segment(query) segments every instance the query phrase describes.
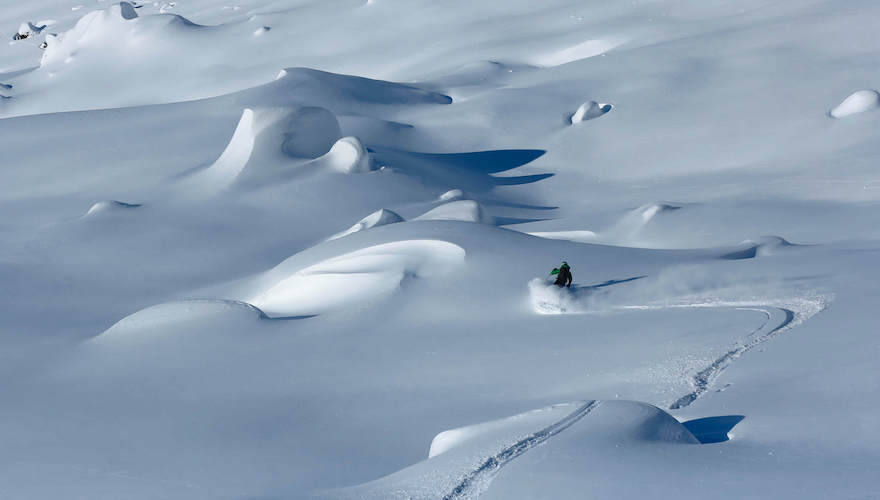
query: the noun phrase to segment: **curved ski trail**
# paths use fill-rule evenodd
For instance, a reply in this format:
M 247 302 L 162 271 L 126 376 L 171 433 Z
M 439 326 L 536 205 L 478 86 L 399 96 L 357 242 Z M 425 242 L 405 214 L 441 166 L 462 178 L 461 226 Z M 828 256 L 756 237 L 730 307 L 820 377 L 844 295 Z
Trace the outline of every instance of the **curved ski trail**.
M 618 309 L 631 309 L 648 310 L 686 308 L 733 308 L 743 310 L 762 310 L 769 318 L 762 326 L 748 334 L 745 341 L 738 342 L 707 366 L 695 374 L 692 380 L 693 390 L 679 398 L 668 407 L 671 410 L 681 409 L 691 404 L 708 391 L 720 374 L 737 359 L 747 352 L 803 323 L 829 306 L 832 298 L 822 295 L 802 297 L 777 301 L 762 302 L 756 301 L 741 302 L 735 301 L 710 301 L 698 303 L 691 303 L 650 306 L 622 306 Z
M 491 482 L 503 466 L 520 456 L 527 451 L 537 446 L 570 427 L 594 410 L 600 404 L 595 399 L 581 405 L 561 420 L 522 439 L 484 460 L 480 466 L 463 477 L 461 481 L 447 494 L 443 496 L 443 500 L 475 500 L 488 488 Z

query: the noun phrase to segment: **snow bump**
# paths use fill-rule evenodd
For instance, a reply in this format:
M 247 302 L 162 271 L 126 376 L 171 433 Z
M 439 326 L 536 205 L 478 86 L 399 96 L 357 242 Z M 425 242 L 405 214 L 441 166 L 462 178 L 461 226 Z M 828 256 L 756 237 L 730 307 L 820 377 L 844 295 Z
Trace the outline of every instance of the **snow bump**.
M 854 92 L 838 105 L 829 111 L 829 115 L 834 118 L 841 118 L 875 109 L 880 107 L 880 94 L 876 90 L 868 89 Z
M 368 172 L 374 170 L 374 165 L 366 149 L 357 137 L 343 137 L 334 143 L 327 154 L 320 160 L 331 170 L 342 173 L 359 173 Z
M 458 200 L 440 205 L 415 219 L 416 220 L 443 220 L 482 223 L 492 223 L 492 218 L 484 213 L 482 206 L 478 202 L 471 200 Z
M 406 277 L 429 278 L 446 274 L 464 261 L 465 250 L 457 245 L 442 240 L 404 240 L 372 246 L 324 260 L 304 268 L 296 270 L 283 277 L 286 267 L 284 263 L 269 272 L 273 275 L 282 274 L 282 278 L 248 301 L 265 312 L 269 317 L 296 317 L 344 311 L 354 307 L 362 307 L 391 296 L 398 290 Z
M 375 227 L 404 221 L 403 217 L 392 211 L 383 208 L 365 217 L 350 228 L 344 231 L 331 236 L 328 241 L 344 237 L 354 233 Z
M 570 119 L 571 124 L 576 124 L 599 117 L 609 112 L 613 109 L 613 105 L 606 103 L 600 103 L 591 100 L 582 104 L 571 116 Z
M 105 200 L 93 204 L 83 217 L 90 217 L 98 215 L 98 214 L 116 211 L 124 211 L 129 209 L 141 207 L 143 205 L 137 204 L 127 203 L 115 200 Z

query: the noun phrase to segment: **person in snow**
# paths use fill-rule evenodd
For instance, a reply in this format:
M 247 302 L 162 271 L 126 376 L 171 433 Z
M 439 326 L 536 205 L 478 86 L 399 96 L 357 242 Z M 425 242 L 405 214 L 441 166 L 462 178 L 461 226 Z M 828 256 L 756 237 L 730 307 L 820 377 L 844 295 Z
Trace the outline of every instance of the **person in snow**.
M 573 278 L 569 264 L 566 262 L 564 260 L 559 268 L 554 268 L 550 275 L 557 275 L 554 285 L 561 287 L 563 286 L 570 287 L 573 280 Z

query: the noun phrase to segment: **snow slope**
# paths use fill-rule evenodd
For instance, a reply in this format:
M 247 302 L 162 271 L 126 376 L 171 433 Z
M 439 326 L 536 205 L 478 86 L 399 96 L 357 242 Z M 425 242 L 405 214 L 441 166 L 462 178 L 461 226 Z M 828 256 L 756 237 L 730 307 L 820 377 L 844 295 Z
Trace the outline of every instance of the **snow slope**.
M 879 189 L 877 2 L 814 0 L 717 2 L 657 0 L 632 2 L 571 1 L 281 0 L 123 2 L 37 0 L 4 4 L 0 20 L 9 38 L 0 47 L 0 393 L 0 495 L 12 498 L 164 499 L 389 498 L 451 499 L 616 498 L 873 498 L 877 493 L 880 393 L 874 311 L 878 300 Z M 576 280 L 571 288 L 556 288 L 547 273 L 565 259 Z

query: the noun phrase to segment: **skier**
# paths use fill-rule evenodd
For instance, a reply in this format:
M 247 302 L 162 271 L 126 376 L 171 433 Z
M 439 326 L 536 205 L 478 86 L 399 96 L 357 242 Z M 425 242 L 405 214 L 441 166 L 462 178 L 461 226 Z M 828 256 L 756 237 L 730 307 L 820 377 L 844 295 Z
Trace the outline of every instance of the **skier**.
M 561 287 L 565 286 L 570 288 L 573 278 L 569 264 L 566 262 L 564 260 L 559 268 L 554 268 L 550 275 L 557 275 L 554 285 Z

